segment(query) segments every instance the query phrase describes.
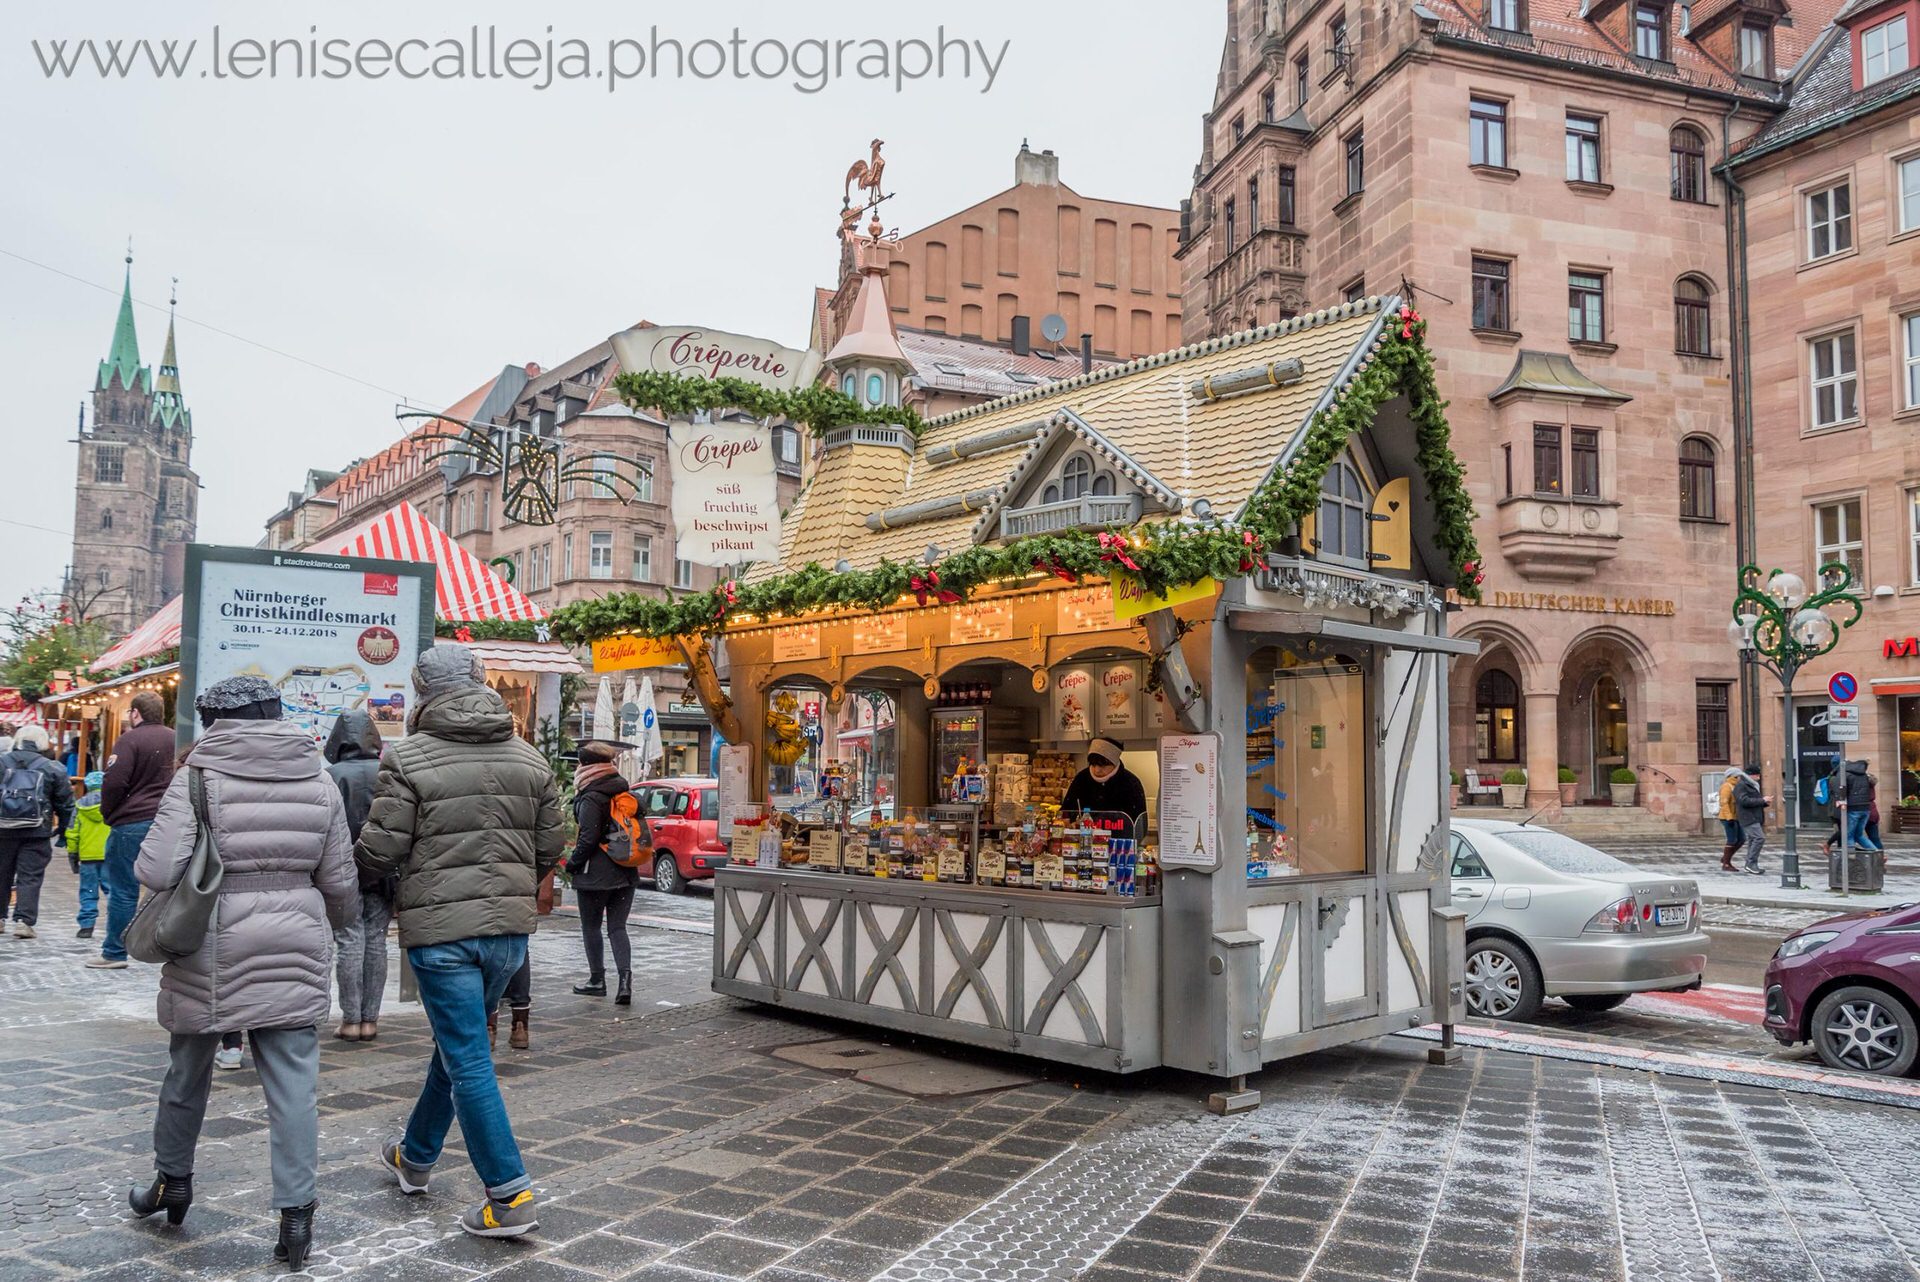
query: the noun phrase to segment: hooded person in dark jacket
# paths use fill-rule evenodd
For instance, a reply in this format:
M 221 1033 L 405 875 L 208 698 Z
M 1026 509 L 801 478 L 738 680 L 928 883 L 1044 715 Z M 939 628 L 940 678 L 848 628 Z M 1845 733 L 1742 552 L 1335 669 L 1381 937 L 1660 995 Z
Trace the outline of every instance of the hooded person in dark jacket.
M 387 969 L 387 936 L 397 878 L 360 872 L 359 878 L 359 911 L 335 936 L 337 976 L 342 1017 L 335 1038 L 346 1041 L 370 1041 L 375 1039 Z M 340 789 L 351 837 L 357 841 L 372 804 L 383 742 L 374 721 L 364 710 L 354 709 L 338 715 L 323 751 L 328 773 Z
M 612 862 L 607 853 L 613 799 L 629 792 L 629 785 L 612 764 L 618 751 L 606 743 L 588 743 L 579 748 L 574 805 L 579 835 L 566 867 L 579 900 L 584 945 L 590 973 L 586 983 L 573 986 L 575 994 L 604 997 L 607 992 L 601 936 L 602 921 L 618 974 L 616 1005 L 631 1005 L 631 953 L 626 924 L 637 884 L 637 870 Z
M 1733 801 L 1737 819 L 1746 838 L 1746 858 L 1742 871 L 1756 875 L 1762 872 L 1759 860 L 1765 839 L 1764 819 L 1771 799 L 1763 793 L 1757 765 L 1747 764 L 1735 781 Z
M 1877 851 L 1881 848 L 1868 831 L 1876 800 L 1874 784 L 1865 759 L 1846 762 L 1843 775 L 1837 775 L 1830 785 L 1835 801 L 1845 800 L 1848 843 L 1855 848 Z
M 14 894 L 13 913 L 15 938 L 35 939 L 41 887 L 56 839 L 64 844 L 66 831 L 75 818 L 76 807 L 69 777 L 46 753 L 49 738 L 42 726 L 28 725 L 18 731 L 13 750 L 0 758 L 0 920 L 4 919 L 10 893 Z

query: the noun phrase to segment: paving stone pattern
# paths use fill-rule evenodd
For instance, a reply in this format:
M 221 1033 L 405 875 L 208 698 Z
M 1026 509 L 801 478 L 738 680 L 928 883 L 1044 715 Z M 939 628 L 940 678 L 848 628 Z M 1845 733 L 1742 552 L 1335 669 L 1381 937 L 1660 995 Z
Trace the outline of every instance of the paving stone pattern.
M 1644 1279 L 1920 1278 L 1920 1113 L 1489 1051 L 1444 1068 L 1426 1065 L 1423 1046 L 1397 1038 L 1302 1058 L 1262 1074 L 1263 1108 L 1242 1118 L 1216 1119 L 1198 1106 L 1210 1083 L 1168 1072 L 1120 1080 L 994 1057 L 1040 1080 L 968 1096 L 917 1098 L 773 1056 L 773 1050 L 860 1031 L 711 997 L 705 990 L 710 941 L 683 931 L 636 932 L 637 1003 L 629 1012 L 567 991 L 580 974 L 574 921 L 557 917 L 535 940 L 534 1050 L 498 1052 L 498 1070 L 541 1203 L 541 1232 L 517 1244 L 468 1239 L 454 1221 L 478 1190 L 456 1136 L 427 1196 L 401 1197 L 372 1155 L 404 1122 L 431 1047 L 418 1006 L 389 1005 L 378 1042 L 351 1046 L 323 1037 L 317 1277 L 401 1282 L 638 1280 L 642 1282 L 935 1282 L 1316 1279 Z M 166 1043 L 152 1021 L 153 970 L 85 971 L 88 947 L 48 931 L 40 941 L 0 943 L 0 1282 L 174 1282 L 272 1277 L 265 1113 L 253 1071 L 218 1075 L 196 1165 L 196 1204 L 181 1229 L 129 1219 L 124 1191 L 149 1170 L 149 1126 Z

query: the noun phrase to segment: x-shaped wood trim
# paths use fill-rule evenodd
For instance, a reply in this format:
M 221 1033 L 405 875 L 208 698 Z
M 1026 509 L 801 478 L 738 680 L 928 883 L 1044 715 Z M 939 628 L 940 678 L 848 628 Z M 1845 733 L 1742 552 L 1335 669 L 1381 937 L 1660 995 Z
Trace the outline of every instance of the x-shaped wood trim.
M 817 964 L 829 996 L 839 997 L 841 985 L 825 946 L 842 910 L 849 901 L 837 898 L 820 900 L 822 906 L 818 928 L 808 922 L 804 908 L 806 897 L 794 895 L 787 898 L 799 933 L 798 956 L 794 959 L 786 987 L 798 991 L 808 968 Z
M 778 897 L 774 892 L 761 892 L 759 905 L 749 920 L 741 905 L 742 894 L 736 891 L 727 895 L 729 916 L 737 931 L 724 973 L 726 978 L 738 978 L 738 971 L 746 955 L 751 952 L 759 967 L 762 982 L 771 985 L 777 982 L 776 974 L 761 946 L 759 936 Z
M 935 910 L 935 919 L 957 970 L 949 979 L 941 995 L 935 1014 L 941 1018 L 950 1018 L 957 1001 L 969 986 L 974 990 L 984 1009 L 989 1027 L 1004 1029 L 1006 1024 L 999 1005 L 982 968 L 1002 934 L 1007 919 L 999 916 L 990 917 L 978 943 L 969 950 L 964 944 L 949 910 Z
M 1099 944 L 1106 927 L 1098 922 L 1085 927 L 1079 942 L 1064 962 L 1060 959 L 1042 922 L 1034 919 L 1027 919 L 1028 933 L 1040 961 L 1046 968 L 1050 979 L 1035 1002 L 1025 1025 L 1025 1033 L 1040 1036 L 1060 998 L 1066 996 L 1080 1022 L 1086 1044 L 1103 1047 L 1107 1043 L 1095 1013 L 1077 982 Z
M 911 983 L 899 959 L 899 952 L 904 946 L 918 917 L 918 909 L 903 908 L 899 921 L 891 933 L 882 930 L 874 914 L 874 905 L 862 902 L 858 906 L 858 918 L 877 952 L 861 980 L 855 1000 L 868 1004 L 883 974 L 892 974 L 904 1010 L 912 1011 L 918 1009 Z

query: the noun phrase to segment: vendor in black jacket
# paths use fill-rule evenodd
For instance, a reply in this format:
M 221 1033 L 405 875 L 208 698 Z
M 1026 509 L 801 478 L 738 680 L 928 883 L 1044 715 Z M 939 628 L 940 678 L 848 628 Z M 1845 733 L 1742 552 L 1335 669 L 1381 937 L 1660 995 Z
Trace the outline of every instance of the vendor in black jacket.
M 1062 814 L 1071 817 L 1085 811 L 1121 813 L 1138 820 L 1147 810 L 1144 788 L 1140 780 L 1121 763 L 1122 748 L 1111 740 L 1096 738 L 1090 743 L 1087 756 L 1088 764 L 1072 781 L 1061 803 Z
M 574 807 L 578 830 L 575 848 L 566 866 L 579 901 L 581 925 L 590 974 L 586 982 L 572 987 L 577 995 L 606 996 L 601 932 L 603 923 L 618 975 L 616 1004 L 631 1005 L 631 972 L 630 945 L 626 924 L 637 884 L 637 870 L 614 863 L 606 854 L 612 800 L 630 789 L 613 764 L 619 750 L 611 744 L 590 741 L 579 748 Z

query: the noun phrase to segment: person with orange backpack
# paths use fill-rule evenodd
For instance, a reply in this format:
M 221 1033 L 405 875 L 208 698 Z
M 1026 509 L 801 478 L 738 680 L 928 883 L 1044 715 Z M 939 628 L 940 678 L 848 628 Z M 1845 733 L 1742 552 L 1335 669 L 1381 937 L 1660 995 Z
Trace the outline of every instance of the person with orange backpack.
M 637 886 L 639 861 L 651 856 L 644 826 L 639 816 L 637 801 L 613 763 L 620 748 L 605 742 L 589 742 L 579 747 L 574 806 L 579 835 L 567 866 L 577 898 L 589 975 L 585 983 L 573 985 L 574 994 L 603 997 L 607 994 L 601 933 L 604 928 L 618 977 L 615 1004 L 631 1006 L 632 995 L 630 942 L 626 926 Z

